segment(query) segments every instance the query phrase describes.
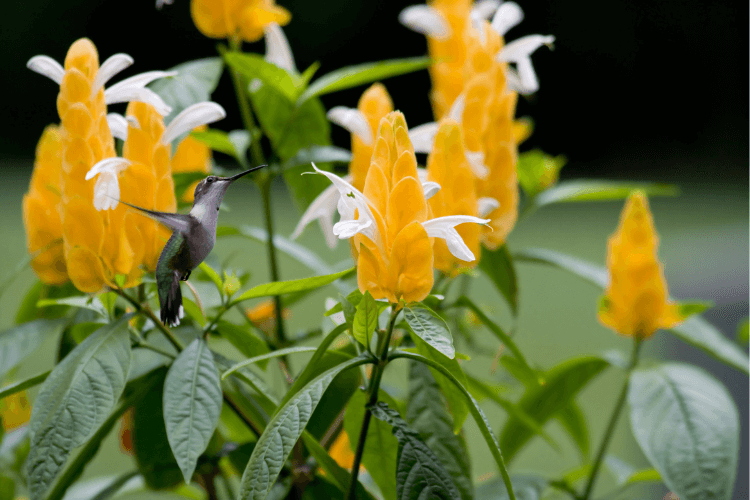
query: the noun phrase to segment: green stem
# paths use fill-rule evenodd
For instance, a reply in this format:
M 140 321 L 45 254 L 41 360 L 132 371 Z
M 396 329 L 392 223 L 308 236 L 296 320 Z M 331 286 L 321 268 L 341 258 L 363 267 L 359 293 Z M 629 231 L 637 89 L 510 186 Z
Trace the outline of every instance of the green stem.
M 263 154 L 259 140 L 254 137 L 255 123 L 247 96 L 246 89 L 246 82 L 243 82 L 241 77 L 237 72 L 230 69 L 229 72 L 231 76 L 235 91 L 244 127 L 250 135 L 251 141 L 250 147 L 253 161 L 256 165 L 261 165 L 265 163 Z M 229 38 L 230 49 L 232 52 L 241 53 L 241 41 L 236 38 Z
M 272 281 L 277 283 L 280 279 L 277 260 L 276 249 L 274 242 L 274 230 L 271 209 L 271 201 L 272 177 L 268 176 L 264 180 L 261 189 L 262 199 L 264 211 L 265 227 L 267 234 L 267 249 Z M 278 295 L 274 297 L 276 321 L 277 341 L 282 345 L 286 343 L 281 297 Z M 282 358 L 282 361 L 286 362 L 286 358 Z
M 155 346 L 143 341 L 138 341 L 132 346 L 135 348 L 143 348 L 157 353 L 161 355 L 169 358 L 173 360 L 175 359 L 175 355 Z
M 365 411 L 352 469 L 352 476 L 347 498 L 350 500 L 354 500 L 356 497 L 358 474 L 365 445 L 368 430 L 372 415 L 370 408 L 377 403 L 379 387 L 385 367 L 388 362 L 388 349 L 398 314 L 400 311 L 394 304 L 385 339 L 379 357 L 379 362 L 373 366 L 372 378 L 368 388 L 369 396 Z
M 178 352 L 180 352 L 184 349 L 184 345 L 174 335 L 155 315 L 149 307 L 145 307 L 137 300 L 133 298 L 121 289 L 117 288 L 113 290 L 133 305 L 137 312 L 146 316 L 153 322 L 157 329 L 161 331 Z
M 629 364 L 627 368 L 626 377 L 608 424 L 591 470 L 590 476 L 581 499 L 588 500 L 593 489 L 598 473 L 612 437 L 620 414 L 624 406 L 627 396 L 629 386 L 630 376 L 638 361 L 640 347 L 642 343 L 642 339 L 635 337 L 634 344 Z
M 51 370 L 47 371 L 32 377 L 0 389 L 0 401 L 4 398 L 44 382 L 51 372 Z

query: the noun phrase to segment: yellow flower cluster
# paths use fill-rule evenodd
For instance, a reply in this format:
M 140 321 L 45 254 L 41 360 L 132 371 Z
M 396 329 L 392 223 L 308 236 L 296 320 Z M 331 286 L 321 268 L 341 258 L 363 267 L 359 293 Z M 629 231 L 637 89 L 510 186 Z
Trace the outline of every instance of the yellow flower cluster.
M 2 425 L 0 431 L 9 431 L 24 425 L 29 422 L 31 415 L 32 408 L 27 395 L 26 391 L 21 391 L 4 398 L 0 400 L 0 422 Z
M 275 4 L 274 0 L 191 0 L 191 15 L 196 26 L 203 35 L 212 38 L 234 38 L 253 43 L 263 37 L 265 27 L 269 24 L 274 23 L 284 27 L 290 20 L 292 15 L 285 9 Z
M 618 229 L 609 239 L 607 262 L 610 279 L 599 313 L 599 319 L 606 326 L 625 336 L 631 336 L 643 339 L 652 335 L 656 330 L 675 326 L 685 319 L 676 303 L 669 300 L 666 281 L 657 255 L 658 239 L 646 196 L 641 192 L 636 192 L 629 197 L 622 212 Z
M 371 132 L 378 130 L 381 119 L 394 110 L 392 101 L 385 87 L 381 83 L 376 83 L 366 90 L 360 98 L 357 108 L 368 124 Z M 370 165 L 374 148 L 374 143 L 371 138 L 368 143 L 359 135 L 354 133 L 351 136 L 351 144 L 352 158 L 349 168 L 349 172 L 352 178 L 352 185 L 358 189 L 363 190 L 365 181 Z

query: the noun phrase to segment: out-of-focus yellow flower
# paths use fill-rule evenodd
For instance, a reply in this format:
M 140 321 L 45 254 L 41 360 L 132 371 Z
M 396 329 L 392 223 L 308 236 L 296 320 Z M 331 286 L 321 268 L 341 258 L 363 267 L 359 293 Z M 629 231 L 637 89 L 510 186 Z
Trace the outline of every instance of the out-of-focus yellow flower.
M 275 302 L 272 300 L 266 300 L 259 303 L 252 308 L 245 309 L 245 314 L 252 324 L 267 334 L 274 332 L 276 328 Z M 291 315 L 291 311 L 286 308 L 282 308 L 282 317 L 287 320 Z
M 196 172 L 201 172 L 206 174 L 210 174 L 212 165 L 211 159 L 212 157 L 210 148 L 205 144 L 188 135 L 177 147 L 171 163 L 173 173 Z M 180 200 L 191 204 L 194 200 L 194 192 L 197 185 L 200 181 L 194 181 L 185 191 Z M 193 131 L 197 132 L 207 130 L 207 126 L 196 127 Z
M 466 155 L 460 126 L 453 120 L 443 120 L 437 133 L 433 149 L 427 160 L 428 180 L 438 183 L 442 188 L 428 202 L 434 216 L 438 217 L 462 214 L 474 216 L 478 215 L 478 204 L 473 173 Z M 468 262 L 456 258 L 449 250 L 444 240 L 438 239 L 434 245 L 434 267 L 447 274 L 453 274 L 461 268 L 476 266 L 476 261 Z M 456 230 L 473 255 L 477 255 L 480 249 L 480 226 L 473 224 L 461 224 Z
M 353 468 L 355 456 L 352 450 L 351 443 L 348 434 L 343 430 L 342 430 L 329 448 L 329 456 L 334 459 L 338 465 L 345 469 L 350 470 Z
M 131 406 L 123 415 L 120 420 L 120 425 L 118 434 L 120 451 L 125 454 L 132 455 L 134 454 L 133 441 L 134 411 Z
M 658 238 L 645 194 L 639 191 L 629 197 L 622 212 L 618 229 L 608 240 L 608 252 L 607 263 L 610 279 L 599 313 L 599 320 L 606 326 L 625 336 L 632 336 L 643 339 L 649 337 L 658 329 L 673 327 L 685 319 L 680 313 L 679 306 L 668 298 L 667 286 L 662 267 L 657 255 Z
M 58 127 L 50 125 L 45 129 L 37 146 L 35 162 L 28 193 L 23 197 L 23 218 L 27 236 L 27 247 L 30 254 L 40 253 L 31 261 L 31 265 L 37 275 L 44 283 L 58 285 L 65 283 L 68 279 L 63 250 L 61 217 L 60 216 L 60 181 L 62 158 L 62 139 Z
M 333 227 L 333 233 L 341 239 L 353 238 L 353 249 L 357 255 L 358 285 L 361 292 L 369 291 L 375 299 L 385 298 L 393 303 L 419 301 L 428 296 L 433 284 L 433 237 L 445 238 L 449 251 L 464 261 L 474 261 L 474 256 L 455 229 L 457 225 L 467 222 L 482 223 L 487 221 L 472 216 L 460 215 L 432 218 L 423 187 L 419 179 L 416 160 L 403 115 L 399 112 L 392 112 L 381 120 L 370 166 L 362 192 L 336 175 L 315 169 L 333 182 L 339 192 L 338 209 L 342 219 Z
M 277 5 L 274 0 L 191 0 L 191 15 L 196 26 L 203 35 L 212 38 L 237 38 L 249 42 L 254 42 L 263 37 L 265 27 L 272 23 L 284 26 L 290 21 L 291 15 L 286 9 Z
M 2 422 L 3 431 L 8 431 L 24 425 L 30 420 L 31 412 L 32 408 L 27 396 L 26 391 L 21 391 L 0 400 L 0 418 Z

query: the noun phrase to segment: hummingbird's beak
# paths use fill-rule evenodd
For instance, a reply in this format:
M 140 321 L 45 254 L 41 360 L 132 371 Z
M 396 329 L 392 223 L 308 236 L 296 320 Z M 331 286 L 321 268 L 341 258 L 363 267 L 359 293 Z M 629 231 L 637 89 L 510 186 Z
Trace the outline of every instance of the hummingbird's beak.
M 267 165 L 264 164 L 250 169 L 235 175 L 231 177 L 225 178 L 226 181 L 232 182 L 250 173 L 260 169 L 267 166 Z

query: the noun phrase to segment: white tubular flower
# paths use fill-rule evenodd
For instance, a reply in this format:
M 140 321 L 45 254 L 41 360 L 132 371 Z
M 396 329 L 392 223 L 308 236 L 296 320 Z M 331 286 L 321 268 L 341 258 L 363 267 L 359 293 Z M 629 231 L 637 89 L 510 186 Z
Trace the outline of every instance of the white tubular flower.
M 450 26 L 439 11 L 432 7 L 425 5 L 413 5 L 402 10 L 398 18 L 400 23 L 410 29 L 421 34 L 440 40 L 447 39 L 451 34 Z
M 91 180 L 93 177 L 98 176 L 94 189 L 94 196 L 93 200 L 94 206 L 99 211 L 104 210 L 115 209 L 119 202 L 120 192 L 118 178 L 119 173 L 126 169 L 131 163 L 129 160 L 117 157 L 112 157 L 99 161 L 86 173 L 85 180 Z
M 430 237 L 436 237 L 443 238 L 451 254 L 457 258 L 467 262 L 475 261 L 475 257 L 454 227 L 463 223 L 473 223 L 486 224 L 490 222 L 490 219 L 484 219 L 477 217 L 462 215 L 455 215 L 441 217 L 423 222 L 422 225 Z
M 489 215 L 493 211 L 498 208 L 499 208 L 500 204 L 498 200 L 494 198 L 488 197 L 482 197 L 477 200 L 478 209 L 477 211 L 479 217 L 483 218 Z
M 109 113 L 106 117 L 108 125 L 110 129 L 112 136 L 119 139 L 124 141 L 127 139 L 129 122 L 125 117 L 117 113 Z
M 35 72 L 47 77 L 59 85 L 61 84 L 65 71 L 63 67 L 55 60 L 48 56 L 43 55 L 39 55 L 31 58 L 27 63 L 27 68 Z
M 335 185 L 331 185 L 326 188 L 309 206 L 301 218 L 291 236 L 292 240 L 298 238 L 302 233 L 306 226 L 317 219 L 329 248 L 334 249 L 338 240 L 333 233 L 333 216 L 336 211 L 339 196 L 339 192 Z M 347 176 L 343 178 L 349 183 L 351 177 Z
M 554 36 L 533 35 L 529 35 L 509 43 L 499 51 L 496 57 L 498 61 L 505 62 L 515 63 L 517 68 L 517 72 L 508 71 L 508 84 L 511 89 L 517 91 L 522 94 L 529 94 L 535 92 L 539 87 L 539 83 L 530 58 L 531 54 L 537 49 L 543 45 L 551 46 L 555 39 Z
M 264 27 L 264 35 L 266 46 L 266 53 L 265 60 L 287 71 L 294 73 L 298 73 L 290 46 L 286 37 L 281 27 L 276 23 L 270 23 Z
M 165 129 L 160 140 L 164 144 L 169 144 L 175 139 L 183 134 L 187 133 L 196 127 L 214 122 L 224 118 L 226 114 L 225 110 L 218 104 L 214 102 L 201 102 L 192 105 L 185 109 L 176 116 Z
M 361 111 L 355 108 L 350 108 L 343 106 L 336 106 L 327 113 L 327 118 L 332 122 L 344 128 L 351 133 L 359 137 L 365 145 L 371 146 L 373 142 L 373 133 L 366 117 Z
M 514 2 L 503 2 L 496 11 L 491 23 L 491 27 L 503 37 L 512 28 L 519 24 L 524 18 L 524 14 L 519 5 Z
M 430 122 L 419 126 L 411 128 L 408 133 L 413 146 L 416 153 L 429 153 L 433 150 L 434 140 L 439 127 L 437 122 Z

